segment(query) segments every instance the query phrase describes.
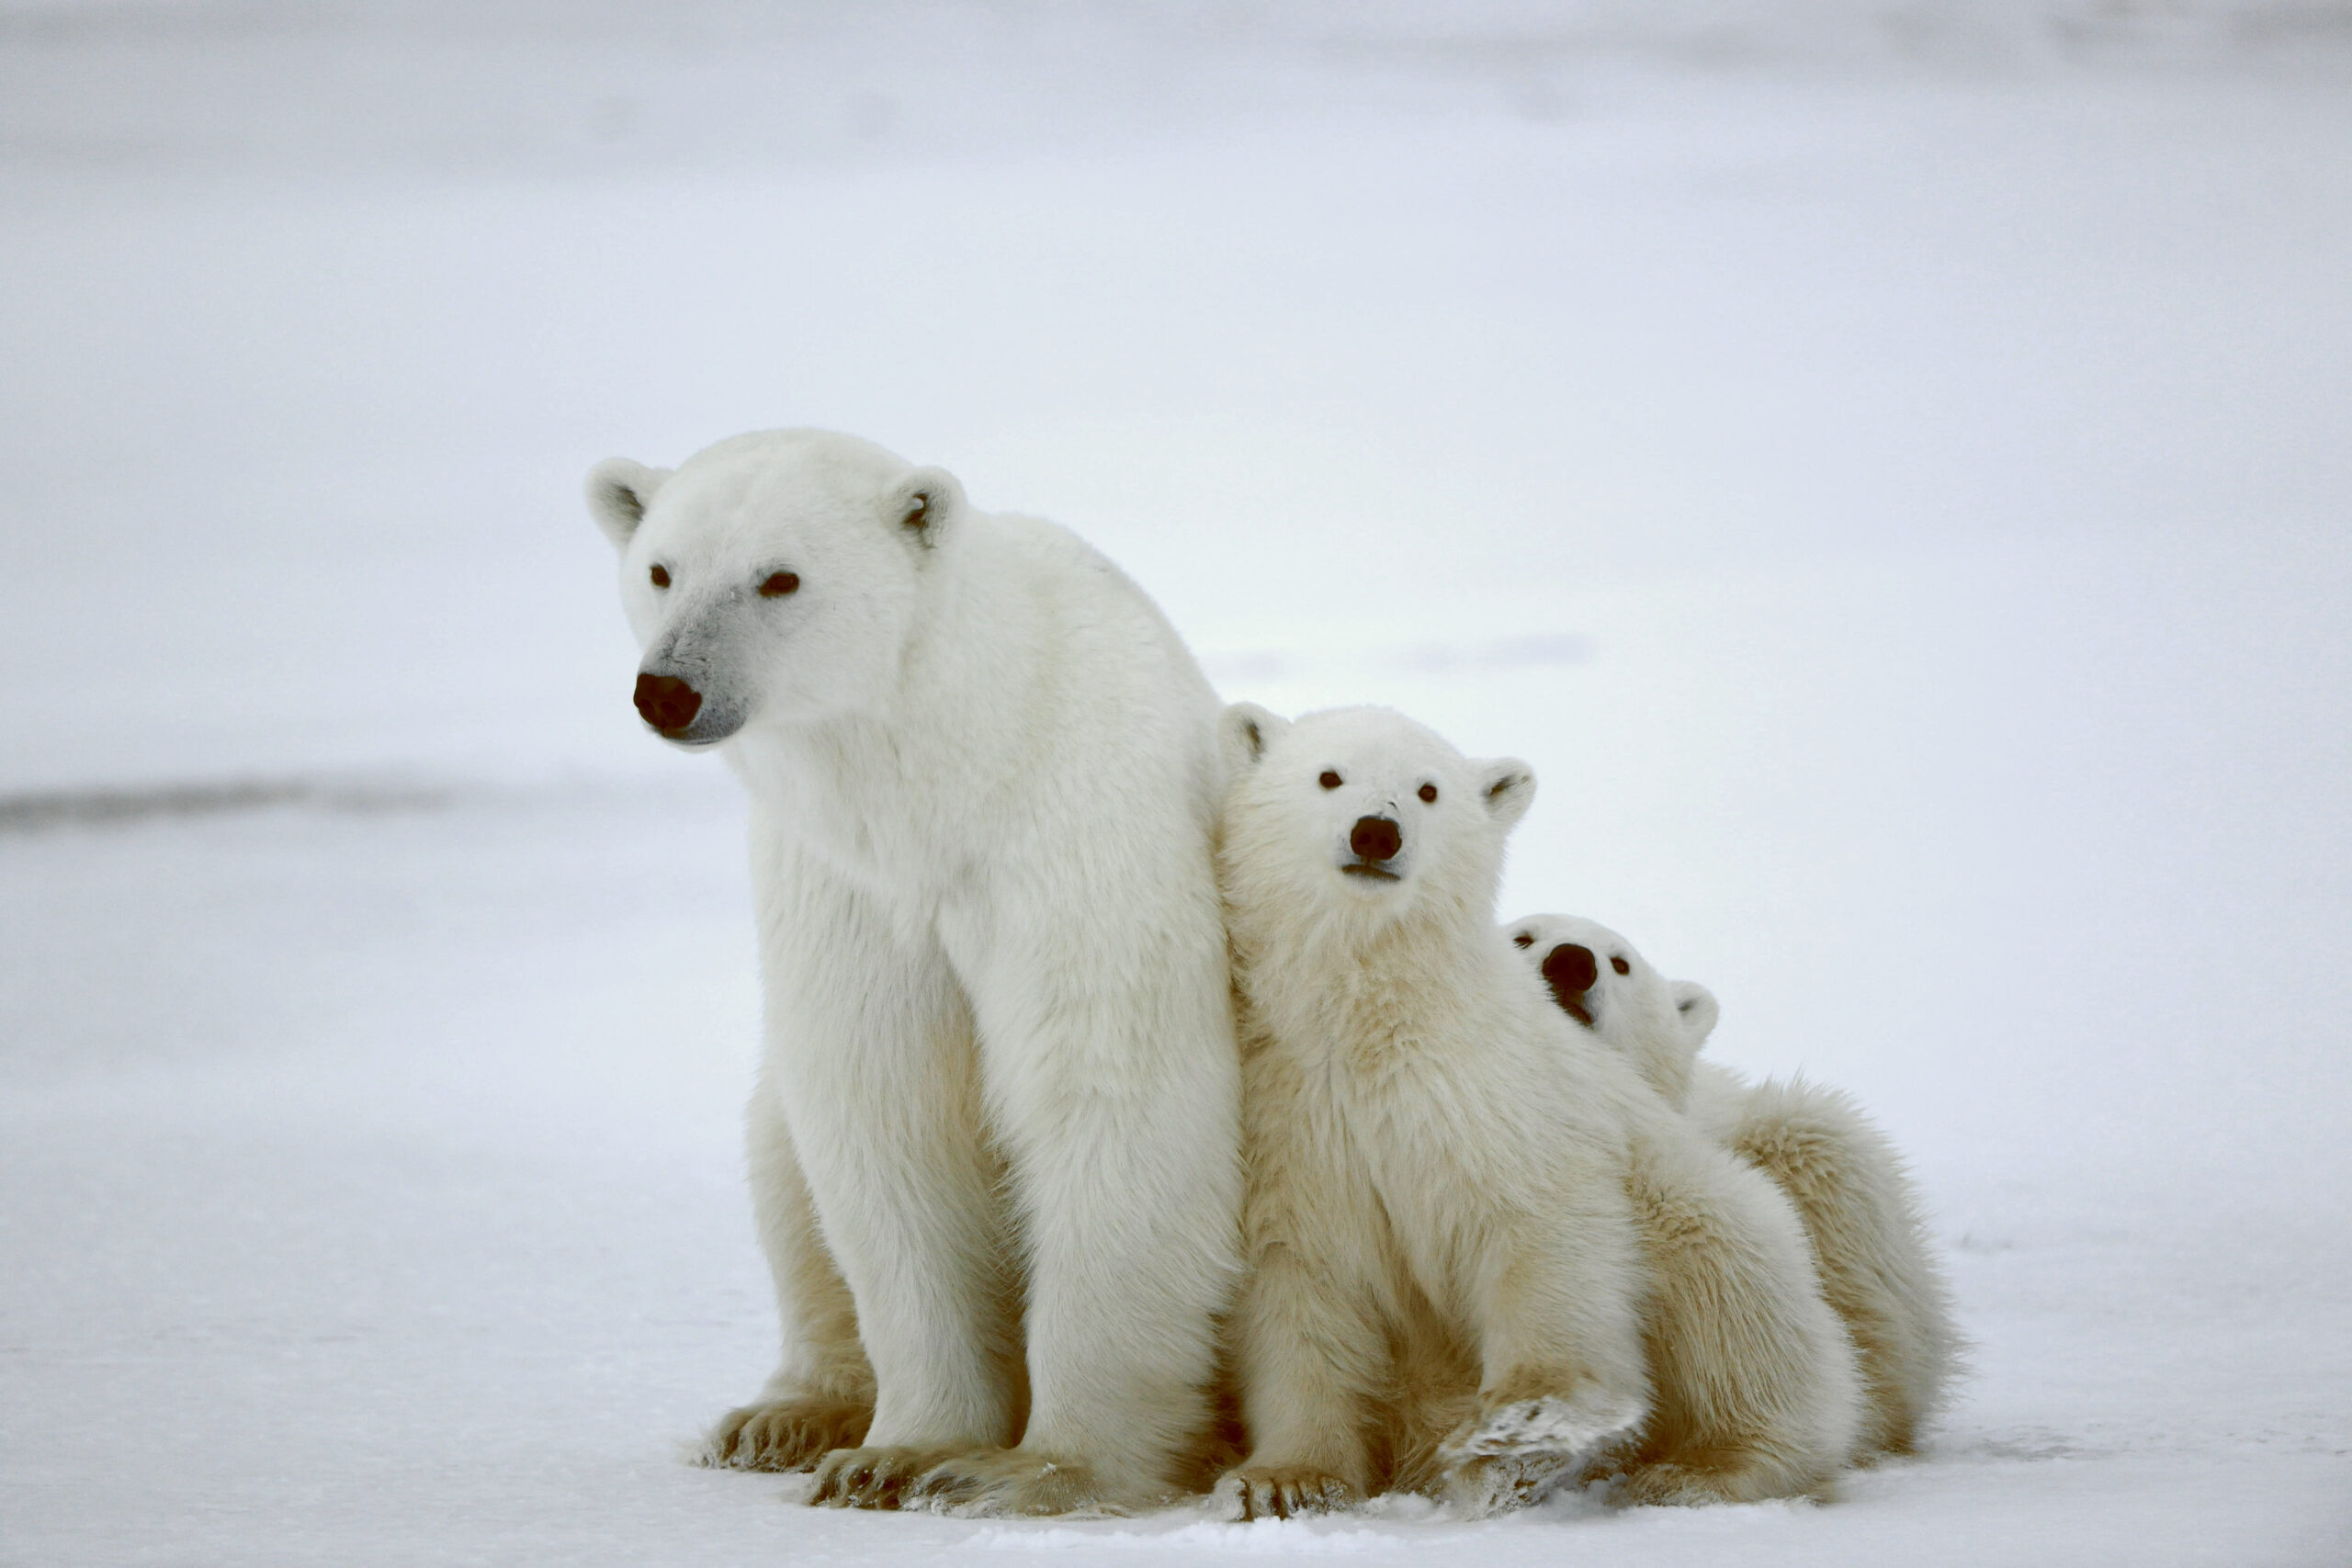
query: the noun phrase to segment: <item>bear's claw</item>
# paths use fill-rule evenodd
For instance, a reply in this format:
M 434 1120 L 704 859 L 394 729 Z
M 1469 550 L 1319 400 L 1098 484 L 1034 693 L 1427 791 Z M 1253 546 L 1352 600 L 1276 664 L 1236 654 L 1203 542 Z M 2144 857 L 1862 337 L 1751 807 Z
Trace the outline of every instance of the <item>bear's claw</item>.
M 865 1437 L 873 1413 L 871 1404 L 834 1399 L 784 1399 L 738 1408 L 728 1413 L 710 1433 L 699 1460 L 705 1466 L 772 1472 L 809 1471 L 830 1450 L 856 1447 Z
M 828 1454 L 815 1466 L 816 1480 L 806 1499 L 810 1506 L 822 1506 L 897 1509 L 902 1506 L 910 1486 L 948 1456 L 942 1450 L 902 1447 L 839 1449 Z
M 1213 1493 L 1213 1507 L 1223 1517 L 1236 1523 L 1347 1510 L 1362 1500 L 1356 1488 L 1344 1479 L 1306 1467 L 1252 1468 L 1232 1471 L 1219 1480 Z
M 1088 1466 L 1018 1449 L 978 1449 L 944 1456 L 924 1470 L 905 1493 L 903 1506 L 926 1508 L 964 1517 L 1032 1517 L 1051 1515 L 1109 1516 L 1127 1511 L 1104 1494 Z

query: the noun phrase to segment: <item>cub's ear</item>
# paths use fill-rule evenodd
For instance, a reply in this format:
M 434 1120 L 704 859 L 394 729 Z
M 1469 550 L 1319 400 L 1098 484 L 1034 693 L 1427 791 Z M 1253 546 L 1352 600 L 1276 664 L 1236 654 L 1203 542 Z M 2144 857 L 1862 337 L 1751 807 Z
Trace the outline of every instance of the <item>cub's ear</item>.
M 662 485 L 673 470 L 651 468 L 628 459 L 616 457 L 599 462 L 589 473 L 583 487 L 590 514 L 616 547 L 625 548 Z
M 1483 805 L 1507 830 L 1516 825 L 1533 800 L 1536 780 L 1532 767 L 1521 760 L 1506 758 L 1487 761 L 1476 764 Z
M 1718 1002 L 1708 988 L 1695 981 L 1679 980 L 1670 983 L 1669 993 L 1677 1011 L 1679 1023 L 1690 1050 L 1695 1053 L 1702 1047 L 1718 1021 L 1720 1010 Z
M 943 468 L 922 467 L 914 469 L 890 490 L 884 504 L 891 524 L 908 539 L 927 548 L 935 547 L 960 522 L 967 504 L 961 483 Z
M 1227 706 L 1219 719 L 1220 748 L 1230 777 L 1239 774 L 1260 762 L 1268 749 L 1291 727 L 1289 721 L 1255 704 L 1241 701 Z

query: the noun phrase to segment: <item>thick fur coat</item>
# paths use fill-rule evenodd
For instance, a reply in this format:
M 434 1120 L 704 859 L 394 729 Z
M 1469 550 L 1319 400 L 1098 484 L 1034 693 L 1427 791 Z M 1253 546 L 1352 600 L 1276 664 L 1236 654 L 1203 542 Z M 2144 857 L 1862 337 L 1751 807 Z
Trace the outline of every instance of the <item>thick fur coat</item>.
M 748 1117 L 752 1192 L 785 1326 L 782 1362 L 754 1404 L 729 1414 L 710 1440 L 713 1462 L 765 1471 L 818 1468 L 816 1501 L 1028 1513 L 1146 1506 L 1193 1483 L 1215 1366 L 1215 1327 L 1237 1275 L 1238 1066 L 1210 839 L 1221 781 L 1215 695 L 1170 626 L 1106 559 L 1054 525 L 973 510 L 955 479 L 843 435 L 788 430 L 736 436 L 665 472 L 616 458 L 589 476 L 590 509 L 620 551 L 623 603 L 644 653 L 636 700 L 649 725 L 681 747 L 718 749 L 745 785 L 766 1018 L 764 1058 Z
M 1911 1453 L 1959 1368 L 1962 1342 L 1911 1182 L 1894 1148 L 1848 1094 L 1799 1078 L 1752 1085 L 1726 1067 L 1695 1060 L 1720 1016 L 1715 998 L 1697 982 L 1666 979 L 1619 933 L 1587 919 L 1550 913 L 1524 918 L 1506 927 L 1510 939 L 1543 976 L 1560 1008 L 1626 1056 L 1672 1105 L 1684 1109 L 1710 1137 L 1770 1177 L 1795 1204 L 1813 1247 L 1825 1295 L 1843 1321 L 1858 1351 L 1867 1403 L 1857 1439 L 1857 1460 Z
M 1859 1402 L 1851 1347 L 1821 1296 L 1802 1228 L 1783 1196 L 1667 1107 L 1619 1055 L 1567 1019 L 1493 925 L 1493 905 L 1507 835 L 1532 798 L 1532 773 L 1518 761 L 1470 761 L 1428 730 L 1384 709 L 1344 710 L 1289 722 L 1238 704 L 1223 722 L 1231 771 L 1217 852 L 1243 1024 L 1246 1274 L 1232 1328 L 1250 1453 L 1218 1486 L 1228 1511 L 1244 1518 L 1329 1507 L 1392 1485 L 1447 1493 L 1475 1509 L 1510 1504 L 1587 1466 L 1620 1471 L 1623 1496 L 1640 1501 L 1745 1500 L 1820 1488 L 1851 1452 Z

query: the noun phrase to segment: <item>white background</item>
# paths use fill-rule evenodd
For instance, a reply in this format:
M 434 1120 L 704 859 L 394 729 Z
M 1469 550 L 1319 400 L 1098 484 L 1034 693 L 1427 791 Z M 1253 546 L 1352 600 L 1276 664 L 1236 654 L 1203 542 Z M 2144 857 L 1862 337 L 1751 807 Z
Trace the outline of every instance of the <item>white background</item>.
M 1407 1562 L 2327 1563 L 2351 1553 L 2352 1041 L 2352 12 L 2332 4 L 1611 4 L 1086 6 L 26 4 L 0 9 L 0 1563 L 1184 1562 L 1325 1551 Z M 734 1151 L 758 1010 L 732 783 L 641 733 L 607 550 L 576 499 L 584 468 L 614 452 L 664 465 L 741 428 L 843 427 L 958 472 L 977 502 L 1069 523 L 1155 592 L 1226 693 L 1285 710 L 1378 700 L 1540 773 L 1500 910 L 1589 913 L 1723 998 L 1716 1058 L 1852 1088 L 1917 1160 L 1976 1364 L 1924 1458 L 1850 1478 L 1835 1503 L 1616 1515 L 1581 1495 L 1492 1526 L 1411 1510 L 1320 1524 L 1011 1526 L 801 1509 L 792 1481 L 690 1469 L 681 1447 L 765 1375 L 775 1330 Z

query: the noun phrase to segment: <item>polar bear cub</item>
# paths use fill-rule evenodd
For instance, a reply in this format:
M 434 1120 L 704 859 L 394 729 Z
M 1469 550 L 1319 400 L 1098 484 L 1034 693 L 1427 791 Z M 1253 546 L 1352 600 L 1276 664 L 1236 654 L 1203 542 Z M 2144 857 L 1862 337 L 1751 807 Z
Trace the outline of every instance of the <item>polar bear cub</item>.
M 1719 1006 L 1709 989 L 1694 981 L 1668 981 L 1649 967 L 1628 942 L 1595 922 L 1563 914 L 1527 917 L 1510 927 L 1510 941 L 1533 962 L 1558 1007 L 1632 1062 L 1649 1084 L 1674 1110 L 1686 1110 L 1691 1093 L 1696 1056 L 1719 1019 Z
M 1510 940 L 1539 970 L 1559 1007 L 1630 1058 L 1669 1104 L 1684 1107 L 1710 1135 L 1771 1178 L 1795 1204 L 1812 1243 L 1826 1294 L 1857 1347 L 1867 1400 L 1856 1457 L 1910 1453 L 1958 1369 L 1961 1337 L 1954 1326 L 1948 1290 L 1928 1243 L 1913 1184 L 1894 1147 L 1846 1093 L 1799 1079 L 1751 1085 L 1725 1066 L 1693 1063 L 1719 1017 L 1717 1001 L 1703 985 L 1662 977 L 1622 935 L 1588 919 L 1545 913 L 1508 926 Z
M 1507 836 L 1532 798 L 1533 773 L 1519 761 L 1469 761 L 1428 729 L 1385 709 L 1340 710 L 1288 722 L 1247 703 L 1227 709 L 1222 728 L 1231 773 L 1216 852 L 1242 1018 L 1246 1268 L 1232 1329 L 1250 1454 L 1217 1487 L 1229 1512 L 1247 1517 L 1332 1507 L 1388 1485 L 1447 1490 L 1472 1504 L 1510 1502 L 1607 1453 L 1624 1470 L 1620 1495 L 1635 1501 L 1746 1500 L 1819 1488 L 1850 1451 L 1859 1402 L 1850 1346 L 1821 1297 L 1799 1221 L 1778 1191 L 1664 1106 L 1616 1054 L 1565 1017 L 1494 929 L 1492 910 Z
M 953 476 L 842 434 L 780 430 L 729 438 L 668 471 L 615 458 L 589 475 L 589 509 L 619 552 L 623 604 L 642 649 L 633 699 L 647 726 L 683 749 L 717 749 L 744 783 L 766 1020 L 763 1062 L 748 1113 L 752 1200 L 780 1299 L 785 1353 L 766 1388 L 712 1434 L 711 1462 L 757 1470 L 818 1470 L 813 1501 L 888 1508 L 917 1503 L 1014 1514 L 1149 1506 L 1195 1483 L 1217 1351 L 1216 1324 L 1238 1272 L 1238 1059 L 1211 838 L 1222 780 L 1216 696 L 1175 632 L 1142 592 L 1083 542 L 1050 523 L 974 508 Z

